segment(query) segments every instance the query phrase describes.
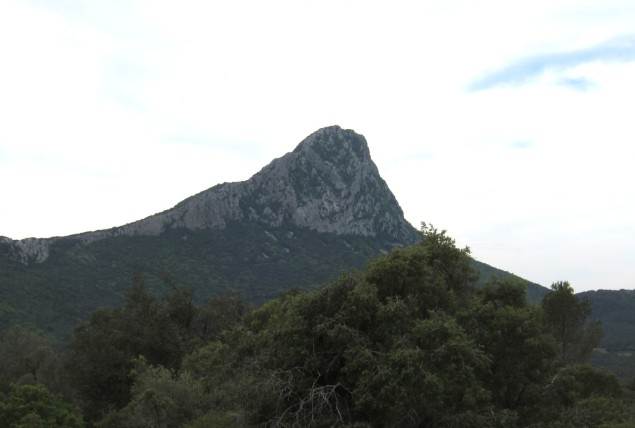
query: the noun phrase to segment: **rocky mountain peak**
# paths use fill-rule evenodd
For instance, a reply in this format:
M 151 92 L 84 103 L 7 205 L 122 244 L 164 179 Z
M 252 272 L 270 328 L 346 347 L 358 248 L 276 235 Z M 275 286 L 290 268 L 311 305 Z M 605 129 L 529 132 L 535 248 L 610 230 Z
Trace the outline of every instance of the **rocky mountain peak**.
M 173 208 L 127 225 L 106 230 L 80 234 L 72 236 L 85 243 L 118 235 L 158 235 L 169 229 L 184 228 L 192 230 L 223 229 L 231 222 L 251 222 L 272 228 L 290 226 L 310 229 L 318 232 L 367 236 L 376 238 L 387 245 L 408 245 L 419 240 L 418 232 L 404 219 L 402 210 L 372 161 L 366 139 L 353 131 L 331 126 L 319 130 L 308 136 L 291 152 L 273 161 L 246 181 L 220 184 L 184 200 Z M 47 253 L 39 240 L 37 245 L 22 245 L 15 248 L 18 253 L 32 248 L 38 252 L 20 259 L 40 262 Z
M 279 227 L 287 224 L 326 233 L 361 235 L 375 237 L 390 242 L 403 244 L 416 242 L 418 235 L 411 225 L 404 220 L 401 208 L 379 173 L 373 161 L 365 138 L 351 130 L 345 130 L 337 126 L 331 126 L 317 131 L 305 138 L 294 151 L 276 159 L 245 182 L 219 185 L 185 201 L 176 207 L 183 215 L 168 227 L 207 228 L 224 227 L 228 221 L 248 221 L 260 223 L 270 227 Z
M 350 159 L 355 159 L 361 162 L 371 162 L 370 153 L 366 139 L 361 135 L 357 134 L 352 130 L 346 130 L 336 125 L 320 129 L 309 136 L 297 146 L 293 153 L 304 153 L 313 152 L 323 159 L 342 164 L 348 163 Z

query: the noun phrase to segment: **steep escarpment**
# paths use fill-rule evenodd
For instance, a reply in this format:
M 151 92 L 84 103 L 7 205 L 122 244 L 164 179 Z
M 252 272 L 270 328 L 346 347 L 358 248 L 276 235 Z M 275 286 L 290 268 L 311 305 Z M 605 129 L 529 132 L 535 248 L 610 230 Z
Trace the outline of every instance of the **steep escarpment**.
M 375 237 L 402 245 L 416 242 L 418 235 L 412 226 L 406 222 L 399 204 L 382 178 L 370 156 L 369 148 L 364 137 L 353 131 L 334 126 L 319 130 L 302 141 L 293 152 L 274 160 L 245 182 L 220 184 L 185 200 L 172 209 L 135 223 L 120 228 L 120 233 L 131 234 L 158 234 L 169 228 L 206 229 L 224 229 L 229 222 L 249 222 L 271 227 L 290 225 L 320 232 Z
M 343 272 L 361 268 L 367 260 L 396 246 L 405 246 L 418 242 L 419 234 L 404 218 L 402 210 L 372 161 L 366 140 L 360 134 L 334 126 L 318 130 L 306 138 L 292 151 L 274 160 L 246 181 L 219 184 L 186 199 L 172 208 L 129 224 L 109 229 L 53 238 L 31 238 L 17 241 L 0 237 L 0 332 L 14 324 L 33 327 L 59 338 L 69 334 L 77 323 L 83 321 L 97 308 L 118 305 L 134 279 L 159 292 L 179 286 L 193 287 L 199 301 L 229 293 L 240 293 L 250 304 L 262 303 L 292 288 L 308 289 L 331 281 Z
M 159 293 L 182 286 L 193 288 L 199 301 L 230 293 L 240 293 L 248 303 L 259 304 L 291 289 L 310 289 L 333 280 L 342 273 L 362 268 L 368 260 L 397 246 L 407 246 L 419 241 L 421 234 L 404 219 L 401 208 L 373 162 L 365 137 L 333 125 L 319 130 L 303 140 L 293 151 L 275 159 L 246 181 L 219 184 L 186 199 L 170 209 L 129 224 L 109 229 L 53 238 L 32 238 L 18 241 L 0 237 L 0 332 L 15 324 L 31 327 L 61 338 L 69 334 L 77 323 L 84 321 L 96 308 L 118 306 L 134 279 Z M 475 266 L 488 277 L 501 272 L 475 261 Z
M 245 182 L 219 184 L 187 199 L 170 209 L 136 222 L 106 230 L 84 233 L 67 237 L 84 244 L 115 236 L 159 235 L 170 229 L 207 230 L 223 230 L 230 223 L 246 222 L 267 227 L 293 226 L 318 232 L 369 237 L 377 239 L 384 245 L 407 245 L 418 241 L 418 233 L 405 219 L 397 201 L 372 161 L 366 139 L 353 131 L 331 126 L 317 131 L 306 138 L 293 151 L 273 161 Z M 11 241 L 4 238 L 12 247 L 11 253 L 13 258 L 25 264 L 42 262 L 48 258 L 50 245 L 59 238 Z

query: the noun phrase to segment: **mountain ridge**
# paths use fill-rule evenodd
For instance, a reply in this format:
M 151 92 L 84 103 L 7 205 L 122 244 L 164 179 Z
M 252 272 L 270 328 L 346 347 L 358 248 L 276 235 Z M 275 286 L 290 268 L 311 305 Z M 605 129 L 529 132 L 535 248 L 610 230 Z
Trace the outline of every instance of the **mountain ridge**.
M 54 238 L 0 239 L 0 331 L 17 324 L 40 331 L 61 341 L 65 341 L 75 325 L 86 321 L 95 310 L 119 305 L 131 284 L 141 281 L 152 291 L 162 293 L 178 287 L 192 288 L 196 301 L 203 302 L 216 296 L 238 293 L 250 304 L 258 305 L 291 289 L 312 289 L 336 279 L 340 274 L 362 268 L 368 260 L 399 246 L 408 246 L 420 241 L 422 234 L 404 219 L 401 208 L 373 162 L 365 138 L 353 131 L 332 125 L 312 133 L 291 151 L 271 162 L 246 181 L 218 184 L 189 197 L 169 209 L 122 226 Z
M 61 238 L 74 239 L 84 244 L 121 235 L 159 235 L 169 229 L 184 228 L 190 230 L 224 229 L 228 222 L 249 221 L 271 227 L 278 227 L 287 224 L 323 233 L 348 234 L 391 240 L 393 245 L 407 245 L 417 242 L 419 235 L 415 228 L 404 219 L 402 210 L 372 161 L 367 143 L 363 136 L 335 125 L 319 129 L 307 137 L 292 151 L 272 161 L 246 181 L 218 184 L 183 200 L 171 208 L 137 221 L 107 229 L 80 233 L 62 237 L 42 238 L 30 238 L 19 240 L 0 237 L 0 241 L 10 245 L 12 258 L 24 264 L 44 262 L 49 256 L 51 244 Z
M 142 277 L 149 288 L 160 293 L 179 285 L 194 288 L 199 302 L 222 294 L 239 293 L 251 304 L 260 304 L 292 288 L 309 289 L 328 283 L 342 273 L 361 268 L 370 259 L 397 246 L 413 245 L 421 239 L 421 234 L 405 220 L 401 208 L 373 162 L 365 137 L 333 125 L 311 133 L 291 151 L 267 164 L 246 181 L 218 184 L 185 199 L 171 208 L 122 226 L 59 237 L 15 240 L 0 236 L 0 332 L 17 323 L 62 340 L 97 308 L 118 306 L 134 278 Z M 628 309 L 615 307 L 615 300 L 634 304 L 632 296 L 607 291 L 588 294 L 595 314 L 607 324 L 606 353 L 595 355 L 599 365 L 629 362 L 629 375 L 635 372 L 635 358 L 623 356 L 635 353 L 635 344 L 620 333 L 627 322 L 629 331 L 635 331 L 635 321 L 627 317 Z M 474 267 L 480 272 L 482 281 L 512 274 L 474 260 Z M 548 289 L 527 281 L 527 297 L 530 302 L 537 303 Z

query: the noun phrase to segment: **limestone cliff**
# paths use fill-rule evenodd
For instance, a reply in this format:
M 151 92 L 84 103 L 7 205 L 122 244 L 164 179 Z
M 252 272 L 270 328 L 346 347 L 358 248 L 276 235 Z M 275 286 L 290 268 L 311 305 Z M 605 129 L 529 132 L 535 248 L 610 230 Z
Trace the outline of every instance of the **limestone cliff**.
M 289 225 L 326 233 L 359 235 L 375 238 L 388 245 L 407 245 L 416 242 L 420 235 L 404 218 L 402 210 L 372 161 L 367 143 L 363 136 L 336 126 L 319 129 L 302 141 L 294 151 L 274 160 L 247 181 L 220 184 L 182 201 L 173 208 L 136 222 L 106 230 L 82 233 L 71 237 L 85 243 L 119 235 L 158 235 L 169 229 L 182 228 L 194 230 L 224 229 L 229 222 L 255 222 L 271 228 Z M 48 255 L 48 247 L 55 239 L 30 239 L 11 242 L 13 257 L 24 263 L 45 261 Z

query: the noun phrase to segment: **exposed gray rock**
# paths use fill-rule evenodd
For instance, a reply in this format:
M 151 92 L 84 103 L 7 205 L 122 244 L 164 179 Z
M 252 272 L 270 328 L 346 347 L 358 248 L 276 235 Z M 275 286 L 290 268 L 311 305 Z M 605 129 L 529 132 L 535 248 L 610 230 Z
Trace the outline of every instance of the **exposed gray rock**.
M 111 229 L 80 234 L 71 236 L 83 243 L 120 235 L 158 235 L 170 228 L 185 228 L 193 230 L 223 229 L 231 222 L 256 222 L 271 227 L 279 227 L 287 224 L 320 232 L 369 236 L 397 245 L 407 245 L 419 240 L 418 232 L 404 219 L 402 210 L 372 161 L 367 143 L 363 136 L 336 126 L 319 129 L 300 143 L 294 151 L 274 160 L 245 182 L 220 184 L 187 199 L 170 209 L 133 223 Z M 48 249 L 52 239 L 32 239 L 13 242 L 16 258 L 24 263 L 44 261 L 48 256 Z
M 20 240 L 8 240 L 11 245 L 11 250 L 10 254 L 12 258 L 24 264 L 35 263 L 40 263 L 48 259 L 50 246 L 52 239 L 32 238 L 27 238 Z

